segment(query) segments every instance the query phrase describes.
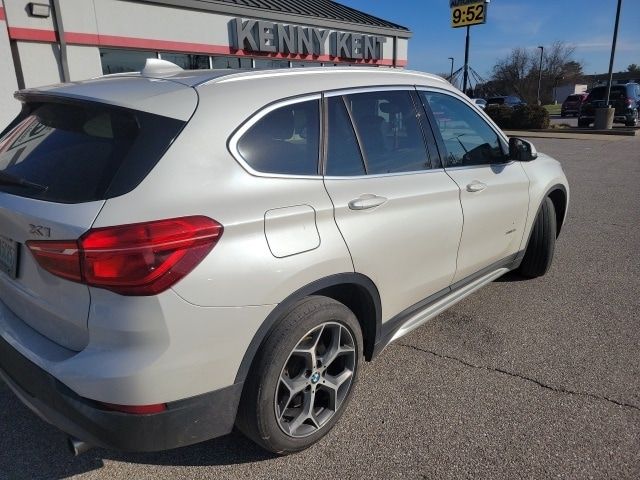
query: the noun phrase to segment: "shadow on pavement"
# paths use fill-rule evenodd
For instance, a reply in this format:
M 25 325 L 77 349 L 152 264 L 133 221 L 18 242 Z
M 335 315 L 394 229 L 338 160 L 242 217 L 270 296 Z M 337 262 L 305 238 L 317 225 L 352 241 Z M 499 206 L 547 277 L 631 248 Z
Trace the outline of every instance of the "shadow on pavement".
M 78 457 L 73 457 L 66 447 L 66 435 L 42 420 L 24 406 L 0 379 L 0 479 L 59 479 L 99 469 L 104 466 L 104 461 L 112 461 L 145 464 L 183 466 L 206 466 L 239 464 L 264 460 L 275 457 L 235 432 L 224 437 L 191 446 L 164 452 L 132 454 L 102 449 L 92 449 Z

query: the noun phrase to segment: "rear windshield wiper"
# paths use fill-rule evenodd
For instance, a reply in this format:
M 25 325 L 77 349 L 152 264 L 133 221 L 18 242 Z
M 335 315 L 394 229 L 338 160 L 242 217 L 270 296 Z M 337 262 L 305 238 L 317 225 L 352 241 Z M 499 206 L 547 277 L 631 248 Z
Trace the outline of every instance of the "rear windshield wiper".
M 0 185 L 11 185 L 23 187 L 41 191 L 46 191 L 50 187 L 32 182 L 19 177 L 15 176 L 3 171 L 0 171 Z

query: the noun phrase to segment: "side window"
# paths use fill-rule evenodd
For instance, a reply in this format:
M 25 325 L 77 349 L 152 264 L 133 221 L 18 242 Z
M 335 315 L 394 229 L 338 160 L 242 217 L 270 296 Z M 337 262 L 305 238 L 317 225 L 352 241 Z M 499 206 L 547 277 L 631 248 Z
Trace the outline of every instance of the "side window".
M 507 158 L 503 151 L 498 135 L 481 116 L 463 102 L 449 95 L 433 92 L 423 92 L 420 95 L 424 103 L 430 107 L 446 147 L 445 166 L 449 167 L 485 165 L 506 162 Z
M 312 100 L 284 106 L 270 112 L 254 124 L 239 140 L 237 146 L 240 154 L 250 167 L 257 171 L 265 173 L 296 175 L 317 175 L 319 158 L 319 100 Z
M 330 97 L 328 100 L 328 141 L 326 175 L 333 176 L 352 176 L 363 175 L 366 173 L 361 153 L 354 130 L 342 97 Z
M 379 91 L 349 95 L 344 97 L 353 117 L 362 145 L 367 174 L 377 174 L 423 170 L 430 168 L 430 164 L 423 135 L 418 122 L 414 105 L 409 91 Z

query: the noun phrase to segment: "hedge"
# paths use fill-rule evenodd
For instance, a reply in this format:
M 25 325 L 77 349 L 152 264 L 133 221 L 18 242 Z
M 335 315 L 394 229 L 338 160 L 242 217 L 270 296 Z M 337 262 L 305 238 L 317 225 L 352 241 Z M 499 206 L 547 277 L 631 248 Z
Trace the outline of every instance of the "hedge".
M 549 127 L 550 121 L 549 113 L 544 107 L 535 105 L 526 105 L 513 108 L 501 105 L 491 105 L 486 108 L 485 112 L 493 119 L 500 128 L 507 129 L 545 129 Z

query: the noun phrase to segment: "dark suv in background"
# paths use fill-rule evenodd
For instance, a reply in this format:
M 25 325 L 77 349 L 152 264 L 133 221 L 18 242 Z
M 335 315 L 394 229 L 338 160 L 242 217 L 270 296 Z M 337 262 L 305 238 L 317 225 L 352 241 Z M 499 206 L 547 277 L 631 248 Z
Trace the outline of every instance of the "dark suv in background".
M 565 117 L 570 114 L 575 116 L 579 115 L 581 107 L 583 103 L 586 99 L 588 95 L 587 93 L 579 93 L 577 94 L 573 94 L 568 96 L 562 104 L 561 109 L 561 117 Z
M 497 105 L 502 105 L 507 106 L 513 108 L 522 105 L 526 104 L 522 99 L 517 96 L 502 96 L 494 97 L 487 99 L 486 106 Z
M 615 108 L 614 123 L 623 123 L 627 126 L 637 126 L 640 113 L 640 84 L 636 83 L 629 83 L 625 85 L 612 85 L 610 94 L 609 105 Z M 593 88 L 584 102 L 580 111 L 578 122 L 578 127 L 587 127 L 594 121 L 595 115 L 595 108 L 605 107 L 607 86 L 600 86 Z

